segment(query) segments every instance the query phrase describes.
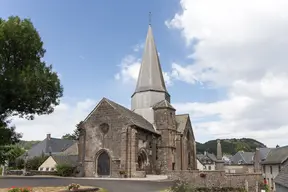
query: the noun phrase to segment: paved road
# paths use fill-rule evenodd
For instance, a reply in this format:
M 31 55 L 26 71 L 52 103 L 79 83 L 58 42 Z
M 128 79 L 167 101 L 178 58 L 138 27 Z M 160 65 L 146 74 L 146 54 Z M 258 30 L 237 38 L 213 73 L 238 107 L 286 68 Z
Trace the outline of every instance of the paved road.
M 87 179 L 53 178 L 0 178 L 0 188 L 8 188 L 12 186 L 16 186 L 20 187 L 29 186 L 33 187 L 42 186 L 66 186 L 72 183 L 77 183 L 81 185 L 102 187 L 106 189 L 110 192 L 128 192 L 126 191 L 133 192 L 154 192 L 162 190 L 167 188 L 171 186 L 173 182 L 165 181 L 145 181 L 111 180 L 103 180 Z

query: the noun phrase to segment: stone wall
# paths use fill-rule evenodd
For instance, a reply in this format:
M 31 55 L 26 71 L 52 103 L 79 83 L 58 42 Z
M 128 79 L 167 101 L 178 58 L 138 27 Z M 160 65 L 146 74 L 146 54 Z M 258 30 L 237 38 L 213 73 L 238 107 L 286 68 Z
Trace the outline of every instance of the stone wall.
M 29 175 L 50 175 L 55 176 L 58 174 L 54 171 L 44 171 L 32 170 L 28 170 L 26 173 Z M 23 170 L 8 170 L 10 171 L 6 171 L 5 174 L 6 175 L 21 175 L 23 174 Z
M 237 187 L 246 188 L 248 184 L 248 191 L 254 192 L 259 191 L 259 185 L 263 180 L 262 175 L 260 174 L 255 173 L 239 174 L 230 174 L 226 173 L 223 171 L 203 171 L 201 172 L 197 170 L 187 170 L 183 171 L 172 171 L 168 173 L 168 178 L 174 180 L 183 180 L 187 182 L 196 187 Z M 205 176 L 203 177 L 200 176 L 204 174 Z

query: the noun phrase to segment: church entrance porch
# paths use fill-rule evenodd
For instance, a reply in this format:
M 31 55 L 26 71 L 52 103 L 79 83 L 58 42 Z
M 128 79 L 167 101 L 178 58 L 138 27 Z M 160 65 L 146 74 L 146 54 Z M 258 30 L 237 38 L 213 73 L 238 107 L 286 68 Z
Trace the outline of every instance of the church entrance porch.
M 148 159 L 148 157 L 146 151 L 142 149 L 142 150 L 139 151 L 137 159 L 137 164 L 136 171 L 146 171 L 147 169 L 147 165 L 149 164 Z
M 100 152 L 96 160 L 96 172 L 99 177 L 105 177 L 110 176 L 111 164 L 111 160 L 109 154 L 104 150 Z

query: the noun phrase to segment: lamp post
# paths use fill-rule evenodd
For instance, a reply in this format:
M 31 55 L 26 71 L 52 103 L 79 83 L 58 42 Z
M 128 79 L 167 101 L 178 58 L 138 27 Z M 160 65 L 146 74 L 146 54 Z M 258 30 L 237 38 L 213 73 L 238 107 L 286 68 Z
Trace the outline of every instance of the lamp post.
M 27 163 L 28 154 L 27 151 L 24 155 L 24 167 L 23 174 L 25 177 L 26 173 L 26 169 Z

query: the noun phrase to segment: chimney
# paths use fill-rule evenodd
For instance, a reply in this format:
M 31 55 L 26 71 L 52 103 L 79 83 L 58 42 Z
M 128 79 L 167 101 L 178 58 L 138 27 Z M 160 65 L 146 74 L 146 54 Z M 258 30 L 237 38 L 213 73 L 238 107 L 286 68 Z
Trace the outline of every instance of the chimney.
M 47 140 L 49 140 L 51 139 L 51 134 L 47 134 L 47 138 L 46 136 Z

